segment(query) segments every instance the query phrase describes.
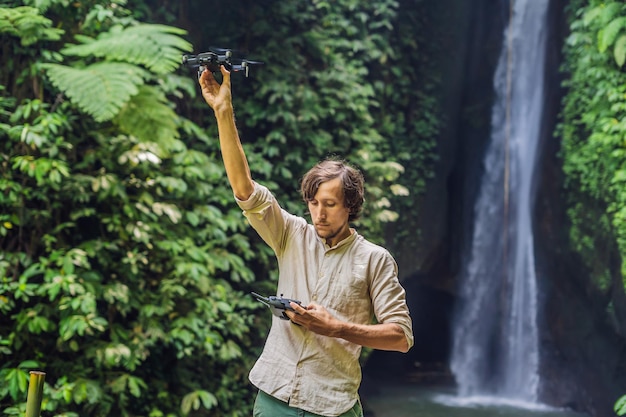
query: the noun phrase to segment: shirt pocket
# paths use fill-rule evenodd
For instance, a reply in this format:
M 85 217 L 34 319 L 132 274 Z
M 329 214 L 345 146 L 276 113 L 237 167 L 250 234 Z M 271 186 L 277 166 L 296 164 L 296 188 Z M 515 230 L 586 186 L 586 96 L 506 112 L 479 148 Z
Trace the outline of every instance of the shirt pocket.
M 370 297 L 369 284 L 366 272 L 366 265 L 358 265 L 358 264 L 349 269 L 342 269 L 334 276 L 329 289 L 329 301 L 328 306 L 340 319 L 352 322 L 361 323 L 368 323 L 372 315 L 372 301 Z

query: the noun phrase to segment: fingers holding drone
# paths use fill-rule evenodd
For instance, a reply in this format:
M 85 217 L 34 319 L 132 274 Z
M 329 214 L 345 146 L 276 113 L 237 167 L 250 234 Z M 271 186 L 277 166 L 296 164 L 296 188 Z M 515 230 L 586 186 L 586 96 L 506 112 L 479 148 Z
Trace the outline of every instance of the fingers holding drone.
M 210 71 L 206 69 L 202 72 L 199 79 L 199 83 L 201 87 L 203 97 L 209 106 L 215 111 L 221 110 L 225 106 L 232 108 L 232 103 L 230 79 L 230 73 L 224 66 L 220 66 L 220 71 L 222 75 L 222 83 L 218 82 L 214 74 Z

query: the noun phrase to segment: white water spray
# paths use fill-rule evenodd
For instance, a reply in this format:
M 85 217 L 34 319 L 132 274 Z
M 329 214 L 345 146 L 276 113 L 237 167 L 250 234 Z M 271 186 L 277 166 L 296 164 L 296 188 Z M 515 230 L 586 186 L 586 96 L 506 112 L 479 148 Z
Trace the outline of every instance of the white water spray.
M 485 170 L 475 207 L 473 235 L 469 254 L 465 262 L 460 281 L 460 294 L 462 301 L 456 316 L 451 366 L 459 388 L 458 395 L 462 397 L 498 398 L 534 404 L 538 401 L 539 377 L 539 356 L 537 318 L 537 299 L 533 233 L 531 217 L 534 199 L 533 177 L 542 122 L 547 8 L 549 0 L 511 0 L 512 4 L 509 26 L 505 31 L 504 41 L 494 79 L 494 84 L 497 97 L 492 110 L 492 132 L 484 163 Z

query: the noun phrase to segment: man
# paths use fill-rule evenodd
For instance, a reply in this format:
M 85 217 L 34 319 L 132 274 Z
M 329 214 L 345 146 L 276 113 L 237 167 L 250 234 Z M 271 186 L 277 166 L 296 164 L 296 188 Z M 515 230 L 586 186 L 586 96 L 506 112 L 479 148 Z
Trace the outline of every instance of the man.
M 252 226 L 276 254 L 279 267 L 278 294 L 302 301 L 302 306 L 291 302 L 292 311 L 287 312 L 290 321 L 274 317 L 264 350 L 250 373 L 250 381 L 259 390 L 254 407 L 254 416 L 269 417 L 294 416 L 362 416 L 358 393 L 361 377 L 359 358 L 362 347 L 407 352 L 413 344 L 412 325 L 405 299 L 405 293 L 398 280 L 396 262 L 386 250 L 367 241 L 349 226 L 349 221 L 357 218 L 363 203 L 363 177 L 357 170 L 340 161 L 326 160 L 312 168 L 302 179 L 302 194 L 311 216 L 312 224 L 283 210 L 267 188 L 253 181 L 237 130 L 233 111 L 229 72 L 221 66 L 223 79 L 221 86 L 209 71 L 204 71 L 199 80 L 204 99 L 214 111 L 218 127 L 220 145 L 227 175 L 237 202 Z

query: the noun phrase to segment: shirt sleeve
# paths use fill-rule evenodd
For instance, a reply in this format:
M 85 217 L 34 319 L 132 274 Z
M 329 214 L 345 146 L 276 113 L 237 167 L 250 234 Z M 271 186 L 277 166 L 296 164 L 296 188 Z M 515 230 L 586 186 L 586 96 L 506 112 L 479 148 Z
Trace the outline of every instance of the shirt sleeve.
M 379 323 L 396 323 L 401 327 L 405 335 L 409 349 L 414 345 L 414 339 L 410 314 L 406 300 L 406 293 L 399 281 L 397 265 L 391 254 L 384 250 L 382 256 L 378 261 L 375 267 L 374 279 L 372 280 L 371 293 L 376 318 Z
M 285 228 L 285 216 L 286 212 L 282 209 L 276 199 L 267 187 L 254 182 L 254 190 L 247 200 L 240 200 L 235 195 L 235 200 L 242 210 L 244 215 L 252 227 L 256 230 L 259 235 L 278 255 L 284 246 Z

